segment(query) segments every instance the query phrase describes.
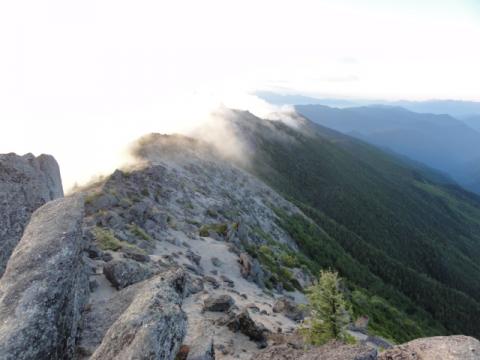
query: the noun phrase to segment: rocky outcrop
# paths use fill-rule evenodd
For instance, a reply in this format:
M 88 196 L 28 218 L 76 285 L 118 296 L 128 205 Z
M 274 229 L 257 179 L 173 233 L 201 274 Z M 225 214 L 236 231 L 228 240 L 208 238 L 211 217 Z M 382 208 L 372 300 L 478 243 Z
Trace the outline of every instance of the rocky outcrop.
M 0 278 L 4 271 L 8 260 L 13 250 L 20 239 L 33 211 L 49 201 L 63 196 L 63 192 L 58 165 L 54 158 L 48 155 L 41 155 L 37 158 L 31 154 L 20 156 L 12 153 L 10 154 L 0 155 L 0 267 Z
M 185 273 L 180 269 L 166 272 L 146 281 L 124 313 L 118 318 L 105 335 L 102 342 L 90 359 L 95 360 L 103 360 L 114 359 L 118 360 L 137 359 L 170 360 L 174 358 L 182 343 L 186 330 L 186 316 L 181 307 L 185 285 Z
M 418 339 L 412 341 L 395 347 L 382 353 L 379 357 L 379 360 L 435 360 L 439 359 L 452 360 L 476 360 L 480 359 L 480 341 L 471 337 L 457 335 L 459 336 L 452 336 L 424 338 Z
M 282 345 L 271 346 L 255 355 L 250 360 L 377 360 L 377 351 L 364 345 L 346 345 L 339 343 L 330 343 L 323 346 L 311 348 L 307 350 L 297 349 L 286 344 Z
M 82 253 L 85 247 L 82 234 L 83 206 L 84 202 L 82 196 L 75 196 L 52 201 L 40 208 L 33 214 L 22 238 L 9 260 L 4 276 L 0 280 L 0 358 L 6 360 L 40 360 L 45 359 L 52 360 L 69 358 L 74 350 L 74 345 L 81 312 L 87 296 L 88 282 L 82 259 Z

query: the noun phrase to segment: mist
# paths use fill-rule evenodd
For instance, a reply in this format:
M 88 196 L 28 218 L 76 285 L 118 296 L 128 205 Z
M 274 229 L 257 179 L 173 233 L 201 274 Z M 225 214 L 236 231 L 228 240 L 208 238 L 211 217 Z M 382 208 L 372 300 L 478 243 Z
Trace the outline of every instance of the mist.
M 0 153 L 51 153 L 59 161 L 66 189 L 85 182 L 93 175 L 109 173 L 129 160 L 128 144 L 147 133 L 189 133 L 211 119 L 211 112 L 223 107 L 248 110 L 260 117 L 279 111 L 273 118 L 291 118 L 284 109 L 273 108 L 250 94 L 257 90 L 300 90 L 307 93 L 368 98 L 411 99 L 450 97 L 477 99 L 478 94 L 480 50 L 473 45 L 480 35 L 477 9 L 458 1 L 447 1 L 442 5 L 418 5 L 418 1 L 366 8 L 351 0 L 334 2 L 302 0 L 298 3 L 258 2 L 248 1 L 236 4 L 213 0 L 205 2 L 182 1 L 171 3 L 146 0 L 135 4 L 123 1 L 85 1 L 81 3 L 50 0 L 45 3 L 26 0 L 0 3 L 0 112 Z M 237 147 L 225 151 L 239 152 Z

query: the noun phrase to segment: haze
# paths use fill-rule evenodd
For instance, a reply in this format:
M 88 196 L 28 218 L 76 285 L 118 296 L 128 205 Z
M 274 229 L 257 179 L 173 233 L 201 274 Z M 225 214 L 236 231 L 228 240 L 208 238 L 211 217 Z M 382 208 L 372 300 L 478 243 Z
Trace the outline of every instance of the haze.
M 477 1 L 400 1 L 243 1 L 234 3 L 225 1 L 181 1 L 169 2 L 147 1 L 63 1 L 4 1 L 0 5 L 0 117 L 3 126 L 0 135 L 0 152 L 51 153 L 58 159 L 66 187 L 85 181 L 93 174 L 110 171 L 125 160 L 122 150 L 129 142 L 148 132 L 184 132 L 208 117 L 208 112 L 221 104 L 250 110 L 261 116 L 272 110 L 264 103 L 247 94 L 259 89 L 327 96 L 396 99 L 452 98 L 479 101 L 480 25 L 480 8 Z

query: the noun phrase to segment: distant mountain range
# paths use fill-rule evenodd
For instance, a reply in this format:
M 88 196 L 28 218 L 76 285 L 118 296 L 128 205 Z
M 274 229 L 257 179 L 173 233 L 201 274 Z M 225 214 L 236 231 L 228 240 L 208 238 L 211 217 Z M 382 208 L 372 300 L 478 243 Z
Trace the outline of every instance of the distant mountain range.
M 462 121 L 469 126 L 479 132 L 480 132 L 480 115 L 474 115 L 464 118 L 462 118 Z
M 382 106 L 354 107 L 341 109 L 318 105 L 299 105 L 295 108 L 299 113 L 317 123 L 363 140 L 382 148 L 389 150 L 439 170 L 449 175 L 465 188 L 476 192 L 480 192 L 480 133 L 450 115 L 423 114 L 412 112 L 400 107 Z
M 282 94 L 266 91 L 258 91 L 254 94 L 270 103 L 278 105 L 288 104 L 291 105 L 322 105 L 340 108 L 376 105 L 383 105 L 397 107 L 401 107 L 414 112 L 436 114 L 447 114 L 459 119 L 474 118 L 474 122 L 476 123 L 480 114 L 480 102 L 471 101 L 449 100 L 408 101 L 407 100 L 393 101 L 389 101 L 378 99 L 352 99 L 330 98 L 318 98 L 294 94 Z M 478 130 L 480 125 L 475 124 Z

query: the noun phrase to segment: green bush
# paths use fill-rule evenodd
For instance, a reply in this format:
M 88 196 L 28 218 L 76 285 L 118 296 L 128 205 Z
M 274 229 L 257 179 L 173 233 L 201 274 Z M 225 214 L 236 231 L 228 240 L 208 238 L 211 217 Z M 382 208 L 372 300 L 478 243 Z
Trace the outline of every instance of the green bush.
M 144 240 L 148 241 L 152 241 L 152 240 L 151 236 L 146 233 L 143 229 L 136 224 L 134 223 L 133 223 L 128 226 L 130 232 L 134 235 Z

